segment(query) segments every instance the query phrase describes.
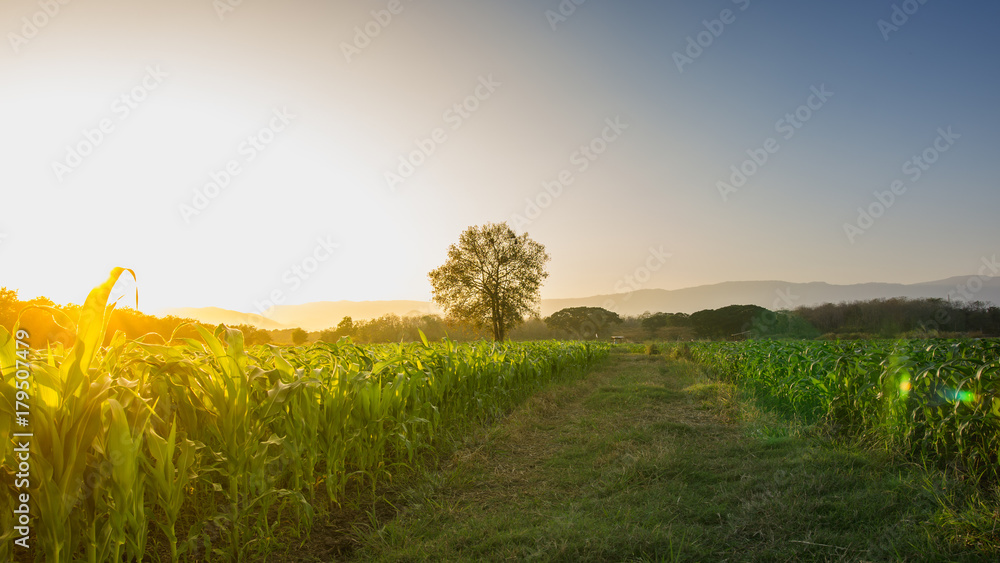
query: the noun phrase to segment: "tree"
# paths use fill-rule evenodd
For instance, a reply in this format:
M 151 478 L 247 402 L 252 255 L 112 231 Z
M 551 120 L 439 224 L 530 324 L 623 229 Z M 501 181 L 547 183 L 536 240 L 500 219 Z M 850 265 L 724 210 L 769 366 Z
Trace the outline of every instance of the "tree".
M 583 338 L 596 334 L 602 333 L 610 324 L 622 324 L 622 320 L 618 314 L 600 307 L 573 307 L 562 309 L 545 319 L 545 324 L 552 329 L 561 329 Z
M 503 340 L 511 328 L 521 323 L 525 315 L 537 312 L 541 283 L 548 275 L 544 267 L 549 258 L 543 245 L 529 238 L 527 233 L 517 236 L 506 223 L 489 223 L 483 226 L 472 226 L 462 233 L 458 244 L 449 246 L 447 263 L 427 274 L 433 286 L 434 301 L 443 307 L 451 317 L 469 322 L 478 327 L 490 327 L 497 342 Z
M 255 326 L 246 324 L 236 325 L 235 328 L 240 330 L 244 336 L 245 345 L 269 344 L 272 340 L 270 333 L 266 330 L 261 329 Z
M 301 328 L 297 328 L 293 330 L 291 335 L 293 343 L 298 346 L 304 344 L 308 338 L 308 333 Z
M 338 342 L 340 338 L 345 337 L 353 336 L 355 332 L 355 326 L 351 316 L 344 316 L 335 329 L 327 329 L 321 332 L 319 339 L 321 342 L 334 343 Z
M 399 342 L 405 339 L 405 330 L 402 318 L 392 313 L 388 313 L 378 318 L 360 322 L 353 324 L 353 331 L 356 338 L 359 342 L 371 343 L 384 342 Z
M 641 326 L 649 332 L 651 338 L 660 328 L 671 327 L 684 327 L 689 326 L 688 314 L 680 313 L 657 313 L 649 315 L 644 315 L 641 321 Z
M 725 339 L 750 330 L 753 327 L 753 319 L 771 312 L 764 308 L 754 305 L 733 305 L 714 310 L 704 310 L 691 314 L 689 318 L 691 325 L 699 337 L 713 339 Z
M 5 287 L 0 287 L 0 326 L 11 329 L 17 316 L 18 300 L 17 290 L 9 290 Z
M 341 320 L 337 327 L 336 332 L 337 337 L 350 336 L 354 333 L 354 324 L 352 318 L 349 316 L 344 316 Z

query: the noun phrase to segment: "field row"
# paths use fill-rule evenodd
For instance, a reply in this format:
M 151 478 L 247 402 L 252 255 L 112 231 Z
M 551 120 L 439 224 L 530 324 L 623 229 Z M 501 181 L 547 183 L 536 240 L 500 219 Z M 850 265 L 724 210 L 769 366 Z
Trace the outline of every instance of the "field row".
M 279 526 L 284 534 L 306 530 L 316 509 L 334 507 L 394 476 L 420 453 L 435 448 L 436 436 L 500 414 L 549 381 L 579 372 L 607 354 L 607 345 L 577 343 L 510 344 L 422 344 L 358 347 L 348 341 L 297 348 L 245 347 L 241 332 L 220 326 L 213 333 L 199 327 L 199 338 L 159 344 L 117 337 L 102 350 L 111 281 L 93 291 L 82 311 L 73 347 L 34 351 L 28 359 L 7 330 L 0 329 L 2 469 L 12 476 L 19 465 L 13 433 L 30 431 L 29 484 L 18 492 L 30 496 L 31 550 L 12 546 L 18 495 L 0 495 L 0 560 L 73 561 L 142 560 L 154 552 L 173 561 L 201 559 L 240 561 L 266 554 Z M 13 414 L 20 400 L 31 408 L 30 428 L 20 429 Z M 30 372 L 29 385 L 18 384 L 17 372 Z
M 1000 340 L 921 340 L 830 342 L 802 341 L 762 341 L 686 344 L 686 353 L 712 368 L 719 376 L 753 391 L 759 399 L 776 409 L 808 423 L 822 422 L 837 434 L 866 437 L 890 447 L 898 447 L 920 459 L 955 468 L 981 482 L 1000 482 Z

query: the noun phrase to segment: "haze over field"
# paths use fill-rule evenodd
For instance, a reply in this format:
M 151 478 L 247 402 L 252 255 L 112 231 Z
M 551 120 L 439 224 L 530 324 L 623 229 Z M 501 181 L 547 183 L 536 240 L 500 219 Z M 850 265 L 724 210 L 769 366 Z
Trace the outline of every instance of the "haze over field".
M 725 0 L 671 2 L 390 0 L 343 2 L 202 0 L 49 2 L 10 0 L 0 4 L 1 51 L 0 135 L 0 285 L 61 303 L 77 302 L 115 266 L 131 267 L 138 274 L 139 308 L 150 313 L 178 307 L 214 307 L 286 320 L 270 306 L 342 301 L 431 300 L 428 272 L 444 263 L 447 249 L 467 226 L 505 221 L 545 245 L 552 258 L 541 297 L 550 300 L 658 289 L 674 290 L 741 280 L 914 284 L 960 275 L 990 286 L 1000 233 L 996 156 L 1000 151 L 998 3 L 985 1 L 847 0 L 840 2 Z

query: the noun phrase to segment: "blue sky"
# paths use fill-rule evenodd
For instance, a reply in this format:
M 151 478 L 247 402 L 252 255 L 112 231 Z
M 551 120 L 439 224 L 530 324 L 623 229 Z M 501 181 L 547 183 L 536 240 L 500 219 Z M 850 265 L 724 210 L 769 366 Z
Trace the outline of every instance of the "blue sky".
M 288 304 L 322 300 L 430 299 L 427 272 L 443 263 L 448 247 L 468 225 L 507 221 L 547 246 L 552 259 L 543 298 L 610 294 L 654 256 L 670 255 L 641 287 L 675 288 L 737 280 L 911 283 L 973 273 L 1000 243 L 996 91 L 1000 66 L 999 5 L 990 2 L 880 1 L 815 2 L 724 0 L 677 2 L 544 1 L 372 0 L 350 3 L 248 0 L 221 11 L 227 0 L 148 3 L 101 0 L 68 3 L 50 17 L 36 1 L 13 0 L 0 7 L 2 77 L 0 160 L 0 284 L 61 302 L 78 301 L 116 265 L 136 269 L 142 309 L 209 305 L 250 312 L 276 290 Z M 752 172 L 735 192 L 733 182 L 733 167 Z M 90 152 L 85 149 L 103 122 L 110 129 Z M 66 152 L 76 147 L 88 152 L 76 167 Z M 878 21 L 894 22 L 898 28 L 884 35 Z M 905 163 L 928 156 L 934 164 Z

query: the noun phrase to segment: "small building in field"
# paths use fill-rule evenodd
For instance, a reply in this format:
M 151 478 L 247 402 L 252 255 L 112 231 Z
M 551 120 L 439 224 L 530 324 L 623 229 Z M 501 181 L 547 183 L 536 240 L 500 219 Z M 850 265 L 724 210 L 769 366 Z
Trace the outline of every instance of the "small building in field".
M 752 332 L 750 331 L 746 331 L 742 332 L 736 333 L 730 336 L 730 340 L 739 341 L 748 340 Z

